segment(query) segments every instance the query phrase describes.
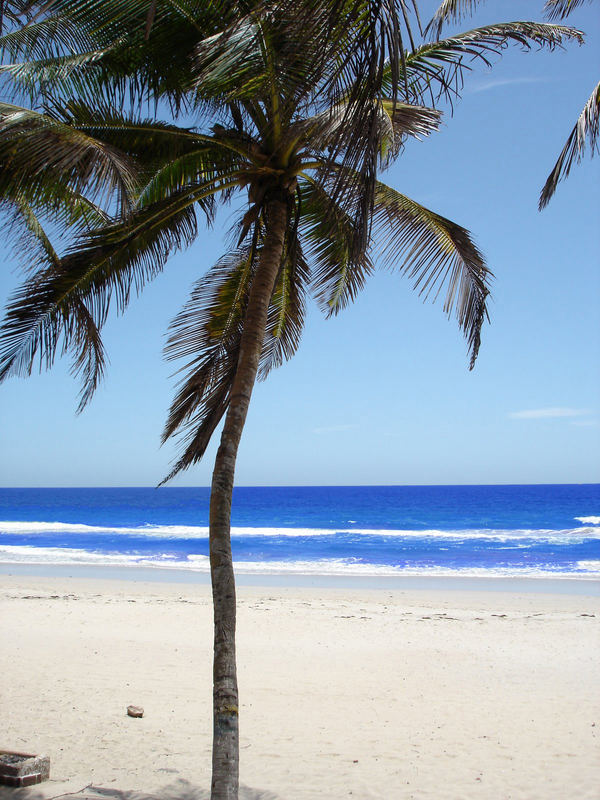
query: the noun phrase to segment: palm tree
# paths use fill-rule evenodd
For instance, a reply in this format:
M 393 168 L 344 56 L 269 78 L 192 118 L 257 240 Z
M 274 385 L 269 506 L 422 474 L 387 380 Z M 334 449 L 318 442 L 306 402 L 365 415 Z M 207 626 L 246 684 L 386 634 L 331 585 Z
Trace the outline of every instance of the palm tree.
M 217 200 L 245 197 L 229 252 L 196 283 L 189 300 L 171 326 L 166 356 L 187 361 L 162 437 L 180 436 L 182 452 L 165 481 L 200 460 L 220 420 L 224 423 L 212 478 L 210 506 L 210 562 L 214 604 L 213 739 L 212 800 L 238 797 L 238 698 L 235 655 L 235 588 L 230 539 L 230 515 L 236 457 L 255 381 L 293 355 L 299 344 L 309 294 L 328 316 L 335 314 L 354 298 L 374 269 L 374 247 L 382 264 L 402 270 L 425 297 L 445 290 L 444 311 L 455 314 L 468 343 L 472 368 L 479 348 L 490 274 L 468 231 L 380 182 L 377 173 L 399 155 L 407 136 L 424 137 L 436 129 L 440 118 L 434 102 L 458 93 L 465 57 L 486 59 L 508 43 L 555 45 L 580 35 L 567 27 L 508 22 L 417 47 L 402 21 L 403 1 L 391 13 L 387 5 L 360 2 L 223 4 L 222 16 L 192 0 L 158 3 L 134 0 L 116 4 L 99 0 L 57 0 L 22 28 L 14 27 L 0 42 L 13 61 L 2 68 L 14 91 L 14 104 L 0 103 L 1 200 L 21 222 L 31 210 L 37 221 L 24 227 L 28 236 L 49 243 L 8 305 L 0 344 L 0 378 L 29 373 L 38 354 L 50 366 L 60 348 L 71 352 L 83 380 L 82 406 L 88 401 L 104 369 L 100 332 L 112 304 L 123 311 L 131 296 L 163 269 L 173 251 L 197 239 L 197 209 L 211 220 Z M 37 216 L 38 211 L 75 232 L 61 256 L 57 255 Z M 155 115 L 143 118 L 140 100 L 155 102 Z M 166 38 L 178 44 L 172 60 L 164 54 Z M 25 94 L 39 106 L 32 109 L 15 104 Z M 400 30 L 412 41 L 409 50 L 402 45 Z
M 574 163 L 581 163 L 588 146 L 591 158 L 598 151 L 600 127 L 600 83 L 599 81 L 585 104 L 553 168 L 548 176 L 540 195 L 539 210 L 545 208 L 554 194 L 559 182 L 568 176 Z M 445 23 L 450 20 L 457 21 L 474 11 L 480 0 L 444 0 L 429 24 L 429 28 L 439 37 Z M 546 0 L 544 10 L 549 20 L 564 20 L 577 8 L 594 0 Z

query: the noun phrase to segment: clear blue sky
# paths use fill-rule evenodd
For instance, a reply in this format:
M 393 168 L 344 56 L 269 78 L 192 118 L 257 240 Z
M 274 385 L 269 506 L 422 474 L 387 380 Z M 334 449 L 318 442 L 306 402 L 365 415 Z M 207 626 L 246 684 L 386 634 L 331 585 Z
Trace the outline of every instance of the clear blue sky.
M 490 71 L 476 64 L 452 117 L 447 113 L 443 130 L 422 143 L 412 142 L 384 179 L 399 190 L 470 229 L 495 275 L 491 316 L 475 371 L 469 373 L 465 343 L 454 320 L 447 321 L 440 304 L 424 305 L 401 274 L 378 273 L 353 306 L 331 321 L 312 309 L 298 355 L 256 388 L 240 452 L 236 477 L 238 485 L 405 484 L 598 482 L 600 478 L 600 269 L 598 240 L 600 213 L 599 156 L 576 167 L 543 213 L 536 211 L 539 191 L 585 101 L 600 76 L 600 16 L 595 2 L 573 13 L 569 22 L 587 32 L 588 45 L 551 53 L 509 49 Z M 104 331 L 111 362 L 105 382 L 84 414 L 75 416 L 78 387 L 62 360 L 48 373 L 8 381 L 0 387 L 0 486 L 154 486 L 166 473 L 176 453 L 173 445 L 159 448 L 159 436 L 174 387 L 173 366 L 161 359 L 167 325 L 186 299 L 191 284 L 222 252 L 229 219 L 226 212 L 212 231 L 203 233 L 195 246 L 172 259 L 166 270 L 131 306 L 125 317 L 112 318 Z M 541 18 L 542 0 L 491 0 L 461 29 L 498 21 Z M 176 479 L 172 485 L 209 485 L 215 447 L 211 447 L 202 463 Z M 0 294 L 3 301 L 19 282 L 7 255 L 0 279 Z M 421 3 L 426 15 L 437 4 Z

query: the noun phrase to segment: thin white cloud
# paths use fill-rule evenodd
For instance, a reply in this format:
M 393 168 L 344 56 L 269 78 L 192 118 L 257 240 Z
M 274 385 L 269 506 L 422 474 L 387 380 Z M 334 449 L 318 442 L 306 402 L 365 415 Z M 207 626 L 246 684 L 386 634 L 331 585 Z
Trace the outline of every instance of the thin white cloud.
M 571 425 L 582 427 L 594 427 L 599 425 L 598 420 L 590 418 L 591 419 L 584 419 L 571 421 L 570 424 Z
M 590 412 L 584 409 L 577 409 L 561 407 L 551 407 L 547 408 L 523 410 L 509 413 L 509 417 L 515 419 L 538 419 L 561 418 L 568 418 L 584 416 Z
M 355 424 L 338 424 L 336 425 L 326 426 L 313 429 L 313 434 L 325 434 L 332 433 L 341 432 L 356 428 L 358 426 Z
M 523 84 L 531 84 L 547 82 L 546 79 L 539 77 L 517 77 L 519 78 L 505 79 L 492 79 L 470 87 L 470 93 L 479 93 L 502 87 Z

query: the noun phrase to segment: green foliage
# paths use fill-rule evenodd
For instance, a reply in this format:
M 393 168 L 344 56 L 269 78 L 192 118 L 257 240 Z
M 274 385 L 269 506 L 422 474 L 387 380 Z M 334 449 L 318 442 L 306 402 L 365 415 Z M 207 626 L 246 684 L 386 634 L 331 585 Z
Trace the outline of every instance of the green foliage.
M 444 311 L 454 314 L 468 342 L 472 367 L 479 348 L 490 274 L 468 231 L 379 182 L 378 173 L 401 154 L 406 137 L 424 138 L 439 127 L 438 101 L 456 96 L 472 60 L 486 62 L 510 44 L 554 47 L 581 34 L 563 26 L 520 22 L 495 25 L 445 39 L 416 43 L 422 31 L 415 3 L 355 0 L 205 3 L 198 0 L 43 0 L 5 5 L 0 79 L 15 104 L 0 103 L 0 200 L 14 233 L 37 241 L 26 281 L 9 303 L 0 338 L 0 377 L 29 373 L 36 358 L 49 367 L 58 353 L 69 352 L 83 383 L 81 406 L 89 400 L 105 367 L 100 332 L 112 305 L 121 313 L 133 295 L 166 266 L 170 254 L 197 240 L 197 210 L 210 222 L 217 203 L 243 193 L 248 207 L 236 223 L 237 244 L 196 284 L 189 301 L 172 323 L 166 356 L 186 362 L 163 436 L 182 435 L 182 454 L 169 476 L 199 460 L 228 405 L 238 358 L 246 306 L 270 224 L 267 209 L 271 198 L 283 198 L 287 212 L 284 248 L 269 308 L 259 369 L 260 378 L 295 353 L 301 337 L 307 300 L 311 295 L 327 316 L 338 312 L 356 297 L 377 264 L 401 269 L 426 296 L 445 292 Z M 67 237 L 60 253 L 52 247 L 42 219 Z

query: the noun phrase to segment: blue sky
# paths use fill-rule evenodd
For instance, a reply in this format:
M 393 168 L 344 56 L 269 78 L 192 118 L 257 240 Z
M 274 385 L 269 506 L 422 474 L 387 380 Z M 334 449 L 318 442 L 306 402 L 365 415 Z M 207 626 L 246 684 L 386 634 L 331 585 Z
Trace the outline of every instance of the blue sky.
M 598 237 L 600 203 L 599 158 L 585 160 L 560 187 L 545 212 L 536 211 L 539 192 L 573 124 L 600 75 L 600 16 L 596 2 L 573 13 L 569 22 L 587 32 L 587 45 L 550 53 L 510 48 L 491 70 L 475 65 L 452 117 L 448 110 L 442 130 L 423 142 L 412 142 L 383 179 L 409 196 L 470 229 L 495 275 L 490 313 L 477 366 L 469 373 L 465 343 L 454 320 L 446 320 L 440 304 L 423 303 L 399 273 L 378 272 L 355 304 L 330 321 L 311 308 L 299 353 L 255 390 L 239 456 L 236 480 L 239 485 L 530 483 L 591 482 L 600 481 L 600 271 Z M 125 316 L 111 319 L 104 332 L 111 363 L 105 382 L 84 414 L 75 416 L 78 387 L 62 360 L 49 372 L 7 381 L 0 388 L 0 486 L 154 486 L 167 472 L 176 452 L 174 445 L 159 446 L 159 437 L 174 387 L 173 366 L 161 359 L 167 325 L 186 299 L 191 285 L 222 253 L 231 211 L 224 211 L 212 231 L 203 232 L 195 246 L 172 259 L 166 271 L 133 302 Z M 510 19 L 541 19 L 542 2 L 489 0 L 462 28 Z M 209 485 L 216 441 L 201 464 L 176 479 L 172 485 Z M 0 280 L 3 301 L 20 280 L 7 254 Z M 436 3 L 421 3 L 425 17 Z

